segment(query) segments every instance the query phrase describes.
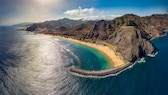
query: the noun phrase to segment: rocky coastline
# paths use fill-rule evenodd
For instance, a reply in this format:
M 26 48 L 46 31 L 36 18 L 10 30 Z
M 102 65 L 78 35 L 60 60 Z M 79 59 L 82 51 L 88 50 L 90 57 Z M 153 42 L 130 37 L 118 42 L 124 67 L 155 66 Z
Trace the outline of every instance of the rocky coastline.
M 49 22 L 38 23 L 30 26 L 25 30 L 37 33 L 47 34 L 60 36 L 70 38 L 76 39 L 82 41 L 94 43 L 101 43 L 101 44 L 106 46 L 108 44 L 112 45 L 116 47 L 117 48 L 113 49 L 116 53 L 122 56 L 123 60 L 124 60 L 130 64 L 127 64 L 126 62 L 124 66 L 102 71 L 92 71 L 82 70 L 78 68 L 70 68 L 70 71 L 73 72 L 84 75 L 102 76 L 111 74 L 115 74 L 119 72 L 128 67 L 147 55 L 152 55 L 156 54 L 157 51 L 155 49 L 153 45 L 150 41 L 151 40 L 155 38 L 160 37 L 166 34 L 166 33 L 167 32 L 163 31 L 168 29 L 168 14 L 156 14 L 149 16 L 142 17 L 132 14 L 127 14 L 109 21 L 104 20 L 96 21 L 90 21 L 76 25 L 71 26 L 66 24 L 64 25 L 63 23 L 58 25 L 53 25 L 53 21 L 51 25 Z M 106 44 L 103 43 L 108 43 Z

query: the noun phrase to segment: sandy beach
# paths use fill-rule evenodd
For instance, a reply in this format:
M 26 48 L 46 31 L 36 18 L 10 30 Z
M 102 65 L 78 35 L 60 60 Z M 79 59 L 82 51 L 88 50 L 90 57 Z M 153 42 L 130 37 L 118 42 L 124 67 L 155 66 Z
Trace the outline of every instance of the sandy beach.
M 112 48 L 111 48 L 107 46 L 102 45 L 94 43 L 86 42 L 78 40 L 75 39 L 62 37 L 58 36 L 59 37 L 64 39 L 67 40 L 77 43 L 85 45 L 93 48 L 96 49 L 106 55 L 111 63 L 113 67 L 123 67 L 125 65 L 124 61 L 119 57 L 121 56 L 117 56 Z

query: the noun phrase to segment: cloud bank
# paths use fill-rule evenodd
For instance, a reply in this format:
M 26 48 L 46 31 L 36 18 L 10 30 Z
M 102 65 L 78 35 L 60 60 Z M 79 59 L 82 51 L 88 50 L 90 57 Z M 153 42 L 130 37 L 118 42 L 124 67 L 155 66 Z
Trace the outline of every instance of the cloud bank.
M 93 8 L 83 8 L 83 10 L 80 6 L 78 9 L 66 10 L 68 11 L 64 12 L 64 14 L 72 16 L 78 16 L 82 17 L 87 16 L 91 16 L 97 14 L 98 10 L 97 10 Z
M 84 8 L 78 7 L 80 8 L 65 11 L 64 14 L 68 16 L 69 18 L 76 19 L 92 20 L 97 20 L 106 19 L 104 20 L 108 19 L 112 19 L 116 17 L 121 16 L 122 15 L 108 15 L 106 14 L 101 10 L 96 9 L 92 7 L 90 8 Z

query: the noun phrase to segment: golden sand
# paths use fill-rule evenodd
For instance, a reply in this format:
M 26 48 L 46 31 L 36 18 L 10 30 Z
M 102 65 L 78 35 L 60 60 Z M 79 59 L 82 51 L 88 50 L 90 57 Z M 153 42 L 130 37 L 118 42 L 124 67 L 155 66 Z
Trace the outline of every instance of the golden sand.
M 125 64 L 121 57 L 115 54 L 115 51 L 111 48 L 107 46 L 99 44 L 87 42 L 82 41 L 70 38 L 66 38 L 58 36 L 59 37 L 64 39 L 67 40 L 77 43 L 91 47 L 101 52 L 107 56 L 111 62 L 111 63 L 113 66 L 114 67 L 121 67 L 125 65 Z

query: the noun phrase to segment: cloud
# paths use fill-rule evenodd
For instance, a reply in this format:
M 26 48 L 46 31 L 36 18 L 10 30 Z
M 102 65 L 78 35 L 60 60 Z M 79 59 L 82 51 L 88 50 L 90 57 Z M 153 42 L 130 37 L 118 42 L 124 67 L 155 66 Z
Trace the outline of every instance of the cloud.
M 72 16 L 80 16 L 81 17 L 86 16 L 90 16 L 94 15 L 99 11 L 94 8 L 83 8 L 83 10 L 80 6 L 78 9 L 66 10 L 68 11 L 64 12 L 64 14 Z
M 84 8 L 78 7 L 80 8 L 65 11 L 64 14 L 73 19 L 80 19 L 89 20 L 93 20 L 108 19 L 112 19 L 120 15 L 109 15 L 105 14 L 102 10 L 96 9 L 92 7 L 90 8 Z

